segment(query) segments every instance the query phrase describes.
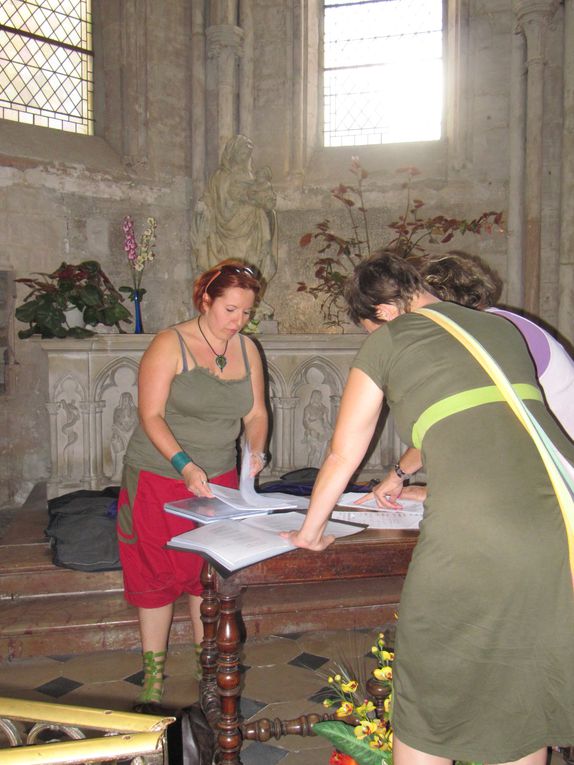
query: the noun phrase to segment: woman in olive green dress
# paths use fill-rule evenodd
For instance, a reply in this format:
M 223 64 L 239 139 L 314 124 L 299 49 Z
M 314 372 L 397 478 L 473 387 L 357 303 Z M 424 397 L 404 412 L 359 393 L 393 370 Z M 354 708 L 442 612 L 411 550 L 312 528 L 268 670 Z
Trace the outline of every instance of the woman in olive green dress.
M 394 673 L 394 765 L 445 765 L 453 760 L 546 765 L 546 747 L 574 743 L 574 597 L 564 520 L 546 471 L 531 438 L 505 402 L 477 403 L 436 421 L 423 434 L 421 458 L 428 478 L 428 495 L 418 541 L 401 598 Z M 370 443 L 386 396 L 402 441 L 413 446 L 413 428 L 421 434 L 421 415 L 446 397 L 492 385 L 491 379 L 461 343 L 428 318 L 412 311 L 425 306 L 458 322 L 490 352 L 513 383 L 532 385 L 526 404 L 563 454 L 573 463 L 574 447 L 549 414 L 538 388 L 534 367 L 518 330 L 503 318 L 440 301 L 426 291 L 418 273 L 399 256 L 383 253 L 359 264 L 347 290 L 351 317 L 370 333 L 355 359 L 344 394 L 330 450 L 318 476 L 307 516 L 301 529 L 289 536 L 299 546 L 320 551 L 334 540 L 323 536 L 325 522 L 348 481 L 358 467 Z

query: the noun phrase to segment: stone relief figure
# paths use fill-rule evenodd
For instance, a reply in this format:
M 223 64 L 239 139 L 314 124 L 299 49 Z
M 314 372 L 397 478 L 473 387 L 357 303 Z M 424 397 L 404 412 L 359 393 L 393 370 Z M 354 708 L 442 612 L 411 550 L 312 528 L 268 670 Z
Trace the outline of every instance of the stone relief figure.
M 69 402 L 62 398 L 59 403 L 65 415 L 66 420 L 62 426 L 62 432 L 66 438 L 66 442 L 63 448 L 62 454 L 63 458 L 63 474 L 66 479 L 72 478 L 72 449 L 73 445 L 78 439 L 78 435 L 74 428 L 80 417 L 79 410 L 74 399 Z
M 276 216 L 276 195 L 271 184 L 271 170 L 267 167 L 254 169 L 252 162 L 253 142 L 244 135 L 236 135 L 227 142 L 223 151 L 219 167 L 211 177 L 203 196 L 196 206 L 193 218 L 191 232 L 192 253 L 200 270 L 207 270 L 220 261 L 228 258 L 241 259 L 247 264 L 255 267 L 264 284 L 268 284 L 278 270 L 275 252 Z M 273 308 L 262 300 L 257 313 L 259 318 L 272 318 Z
M 311 467 L 319 467 L 322 463 L 327 445 L 331 435 L 331 430 L 328 407 L 324 404 L 322 394 L 319 389 L 314 389 L 311 393 L 309 401 L 303 411 L 303 421 L 302 421 L 304 433 L 303 442 L 307 448 L 307 465 Z
M 129 441 L 130 436 L 138 421 L 138 417 L 137 408 L 130 392 L 122 392 L 120 398 L 120 400 L 113 413 L 113 419 L 111 441 L 111 448 L 113 463 L 113 469 L 112 478 L 118 478 L 121 476 L 123 461 L 123 457 Z

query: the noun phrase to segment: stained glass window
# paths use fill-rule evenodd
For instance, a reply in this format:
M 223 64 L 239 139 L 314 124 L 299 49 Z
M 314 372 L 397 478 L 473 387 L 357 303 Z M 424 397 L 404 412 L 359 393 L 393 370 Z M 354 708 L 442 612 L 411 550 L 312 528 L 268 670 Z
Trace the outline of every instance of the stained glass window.
M 324 146 L 380 144 L 411 141 L 438 140 L 441 136 L 443 101 L 443 0 L 325 0 L 324 15 Z
M 91 0 L 0 0 L 0 118 L 77 133 L 89 134 L 93 132 L 93 60 L 91 22 Z

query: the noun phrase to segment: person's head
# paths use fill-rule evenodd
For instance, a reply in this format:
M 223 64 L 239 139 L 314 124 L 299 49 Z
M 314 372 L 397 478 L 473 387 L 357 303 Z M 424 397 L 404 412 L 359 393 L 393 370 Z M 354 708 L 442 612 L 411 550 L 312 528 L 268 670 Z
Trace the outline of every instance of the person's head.
M 347 281 L 345 288 L 345 296 L 348 306 L 349 317 L 357 325 L 366 320 L 378 324 L 383 324 L 386 319 L 380 306 L 393 306 L 401 313 L 408 312 L 412 301 L 415 296 L 425 291 L 425 286 L 421 275 L 405 258 L 393 251 L 382 250 L 360 262 Z
M 227 141 L 222 154 L 220 166 L 228 170 L 236 166 L 249 167 L 254 146 L 252 140 L 241 134 L 237 134 Z
M 239 330 L 248 322 L 254 305 L 261 288 L 260 283 L 256 277 L 256 270 L 239 261 L 228 259 L 220 263 L 203 273 L 196 279 L 193 289 L 193 304 L 200 314 L 205 315 L 214 311 L 221 314 L 220 320 L 227 321 L 239 325 Z
M 464 306 L 477 309 L 485 309 L 497 303 L 502 291 L 502 281 L 498 274 L 479 257 L 460 251 L 452 251 L 444 255 L 438 254 L 429 254 L 408 258 L 422 276 L 428 291 L 443 300 L 457 303 Z

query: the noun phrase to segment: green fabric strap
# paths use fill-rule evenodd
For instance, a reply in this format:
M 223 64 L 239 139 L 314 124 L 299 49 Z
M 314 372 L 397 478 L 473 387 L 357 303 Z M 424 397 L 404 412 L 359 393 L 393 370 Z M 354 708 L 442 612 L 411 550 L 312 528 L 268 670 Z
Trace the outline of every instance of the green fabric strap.
M 413 445 L 419 450 L 425 435 L 429 428 L 441 420 L 449 416 L 483 404 L 505 401 L 503 395 L 496 385 L 490 385 L 465 391 L 445 398 L 428 407 L 420 416 L 413 427 L 412 434 Z M 523 400 L 528 399 L 532 400 L 543 401 L 541 392 L 531 384 L 519 383 L 512 386 L 517 395 Z

